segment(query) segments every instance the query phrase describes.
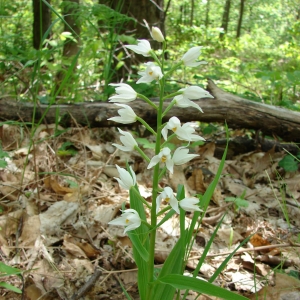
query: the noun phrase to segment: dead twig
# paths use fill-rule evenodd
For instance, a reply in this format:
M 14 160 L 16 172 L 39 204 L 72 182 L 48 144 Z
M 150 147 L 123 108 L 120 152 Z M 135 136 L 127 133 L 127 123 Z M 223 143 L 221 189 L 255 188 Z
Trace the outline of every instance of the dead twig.
M 102 274 L 102 270 L 101 270 L 98 268 L 96 268 L 95 271 L 88 281 L 79 289 L 77 293 L 73 294 L 70 300 L 77 300 L 83 296 L 93 287 L 95 283 Z

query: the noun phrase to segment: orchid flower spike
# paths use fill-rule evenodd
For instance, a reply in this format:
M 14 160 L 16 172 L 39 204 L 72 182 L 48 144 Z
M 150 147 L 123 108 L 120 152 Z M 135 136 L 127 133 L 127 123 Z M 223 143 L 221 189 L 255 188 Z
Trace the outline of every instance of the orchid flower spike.
M 117 165 L 116 165 L 120 178 L 114 177 L 117 180 L 121 187 L 127 190 L 130 190 L 131 188 L 131 187 L 135 186 L 136 182 L 136 175 L 132 169 L 131 165 L 130 168 L 130 172 L 129 172 L 123 168 L 121 168 Z
M 114 84 L 112 83 L 108 85 L 115 86 L 116 86 L 116 88 L 115 90 L 118 95 L 111 96 L 109 99 L 109 102 L 113 102 L 126 103 L 133 101 L 137 98 L 137 94 L 133 88 L 130 85 L 123 83 Z
M 130 106 L 123 104 L 116 103 L 115 105 L 122 107 L 124 108 L 118 110 L 119 116 L 110 118 L 107 120 L 111 120 L 119 123 L 126 124 L 134 123 L 137 119 L 137 117 L 136 115 Z
M 143 40 L 138 40 L 138 45 L 126 45 L 125 47 L 133 51 L 138 54 L 140 54 L 146 57 L 147 57 L 151 56 L 150 52 L 152 51 L 151 46 L 148 40 L 142 39 Z
M 121 217 L 115 219 L 109 222 L 108 224 L 113 225 L 125 226 L 124 234 L 128 231 L 134 230 L 134 229 L 138 228 L 141 224 L 141 219 L 137 211 L 133 209 L 127 209 L 123 211 Z
M 123 144 L 124 145 L 121 145 L 113 143 L 112 145 L 123 151 L 130 151 L 130 152 L 134 150 L 135 146 L 139 146 L 138 145 L 136 141 L 130 133 L 122 130 L 119 127 L 118 130 L 123 136 L 120 137 L 120 139 Z
M 149 62 L 145 63 L 146 67 L 145 71 L 138 72 L 138 74 L 142 76 L 136 83 L 138 84 L 141 83 L 149 83 L 153 81 L 154 80 L 160 80 L 163 76 L 162 72 L 160 67 L 155 65 L 153 62 Z
M 195 46 L 197 47 L 193 47 L 186 52 L 181 59 L 183 62 L 185 66 L 192 67 L 196 67 L 202 64 L 206 64 L 208 62 L 203 61 L 197 62 L 196 61 L 200 55 L 201 53 L 201 46 Z

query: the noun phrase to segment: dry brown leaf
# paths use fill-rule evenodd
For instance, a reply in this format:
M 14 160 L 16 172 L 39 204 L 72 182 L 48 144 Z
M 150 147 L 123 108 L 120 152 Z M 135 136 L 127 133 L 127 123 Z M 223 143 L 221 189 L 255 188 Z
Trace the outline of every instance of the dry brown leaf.
M 232 228 L 225 228 L 223 229 L 219 229 L 217 233 L 217 234 L 221 240 L 225 242 L 226 245 L 232 244 L 233 245 L 240 241 L 244 240 L 244 237 L 242 236 Z
M 280 273 L 276 273 L 275 276 L 275 286 L 266 286 L 261 289 L 258 293 L 253 294 L 248 298 L 251 300 L 286 300 L 284 299 L 293 300 L 299 300 L 300 298 L 300 281 L 293 277 Z
M 84 251 L 84 252 L 88 258 L 92 258 L 93 259 L 97 257 L 101 252 L 101 251 L 93 247 L 92 245 L 85 241 L 80 242 L 73 237 L 68 237 L 63 239 L 66 240 L 70 243 L 72 243 L 74 244 Z
M 20 247 L 26 247 L 33 246 L 37 238 L 40 234 L 40 217 L 37 215 L 33 216 L 32 216 L 25 218 L 23 225 L 22 233 L 20 239 Z
M 42 291 L 34 284 L 32 284 L 28 286 L 25 289 L 25 294 L 26 300 L 36 300 L 43 295 Z
M 199 154 L 201 158 L 206 158 L 213 157 L 214 155 L 215 150 L 216 146 L 215 143 L 211 142 L 212 143 L 206 143 L 204 146 L 200 147 L 199 146 L 198 154 Z
M 60 185 L 55 179 L 53 179 L 49 176 L 44 179 L 45 186 L 48 188 L 52 189 L 55 193 L 65 195 L 63 194 L 71 193 L 71 194 L 77 191 L 77 189 L 65 187 Z
M 65 250 L 74 256 L 78 258 L 87 258 L 87 256 L 83 250 L 77 245 L 74 243 L 74 239 L 72 237 L 65 235 L 64 237 L 63 246 Z

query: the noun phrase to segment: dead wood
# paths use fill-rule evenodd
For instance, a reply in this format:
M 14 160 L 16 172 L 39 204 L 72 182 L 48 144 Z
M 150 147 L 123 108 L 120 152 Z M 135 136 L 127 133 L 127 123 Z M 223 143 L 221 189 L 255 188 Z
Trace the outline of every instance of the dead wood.
M 208 80 L 208 89 L 215 98 L 204 98 L 194 101 L 200 105 L 204 112 L 203 114 L 196 109 L 191 107 L 184 109 L 177 107 L 173 107 L 167 114 L 164 120 L 167 121 L 171 116 L 176 116 L 183 122 L 191 121 L 214 122 L 227 123 L 230 128 L 243 128 L 259 130 L 265 134 L 277 136 L 286 141 L 300 142 L 300 113 L 286 109 L 244 99 L 226 92 L 216 86 L 212 80 Z M 60 123 L 65 126 L 69 126 L 72 122 L 70 115 L 80 124 L 92 127 L 105 127 L 121 125 L 106 119 L 117 115 L 117 110 L 120 108 L 111 103 L 98 102 L 96 103 L 83 103 L 68 105 L 39 105 L 36 112 L 35 119 L 37 123 L 45 113 L 44 122 L 49 124 L 55 122 L 57 114 L 60 116 Z M 0 99 L 0 118 L 3 120 L 18 120 L 24 122 L 32 122 L 33 107 L 33 103 L 23 103 L 5 99 Z M 136 114 L 150 124 L 155 124 L 156 120 L 156 111 L 143 101 L 138 100 L 127 104 L 132 107 Z M 168 104 L 166 100 L 165 107 Z

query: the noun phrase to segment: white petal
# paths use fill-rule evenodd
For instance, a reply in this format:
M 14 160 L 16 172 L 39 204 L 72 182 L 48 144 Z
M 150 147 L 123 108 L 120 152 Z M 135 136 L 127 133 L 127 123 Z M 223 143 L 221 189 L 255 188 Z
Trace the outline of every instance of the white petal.
M 199 199 L 194 197 L 190 197 L 192 198 L 185 198 L 178 202 L 181 207 L 182 208 L 187 211 L 202 211 L 197 204 L 199 203 Z
M 132 149 L 128 147 L 121 145 L 113 143 L 112 145 L 121 150 L 122 151 L 128 152 L 126 151 L 132 151 Z
M 116 165 L 120 178 L 121 179 L 114 177 L 119 183 L 123 188 L 128 190 L 133 186 L 136 184 L 136 176 L 131 167 L 130 165 L 130 173 L 126 170 L 123 168 L 121 168 L 117 165 Z
M 151 46 L 148 40 L 144 40 L 144 39 L 142 40 L 138 40 L 138 45 L 126 45 L 125 47 L 133 51 L 138 54 L 140 54 L 146 57 L 150 56 L 149 52 L 151 51 Z
M 205 97 L 213 98 L 213 96 L 208 92 L 202 88 L 197 86 L 190 86 L 184 90 L 183 95 L 190 99 L 197 99 Z
M 175 102 L 176 100 L 176 105 L 179 107 L 185 108 L 188 107 L 193 107 L 197 109 L 201 112 L 203 113 L 203 112 L 200 106 L 192 101 L 186 98 L 185 98 L 181 95 L 174 97 Z
M 152 27 L 152 29 L 151 34 L 153 39 L 159 42 L 163 42 L 164 41 L 164 37 L 161 31 L 158 27 Z
M 174 209 L 176 212 L 176 213 L 180 214 L 180 211 L 178 205 L 178 200 L 173 196 L 172 198 L 171 196 L 169 203 L 173 210 Z
M 180 165 L 185 163 L 200 155 L 194 154 L 188 154 L 189 150 L 185 147 L 180 147 L 176 149 L 173 155 L 173 160 L 175 165 Z
M 161 132 L 163 137 L 166 142 L 167 139 L 167 132 L 168 134 L 167 126 L 165 126 L 162 130 Z
M 166 161 L 166 166 L 169 171 L 173 174 L 173 168 L 174 164 L 172 160 L 170 159 Z
M 148 169 L 152 168 L 153 166 L 160 162 L 160 159 L 158 155 L 155 156 L 151 159 L 149 164 L 147 168 Z
M 160 194 L 156 199 L 156 213 L 158 213 L 161 205 L 162 199 L 163 201 L 162 194 Z
M 195 64 L 195 60 L 200 56 L 201 50 L 202 47 L 198 46 L 197 47 L 193 47 L 190 49 L 183 55 L 182 60 L 186 66 L 192 66 L 190 65 Z

